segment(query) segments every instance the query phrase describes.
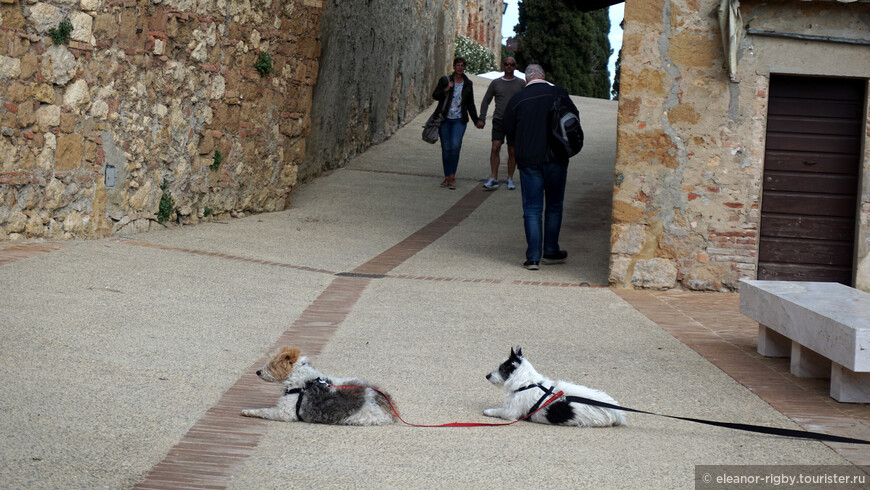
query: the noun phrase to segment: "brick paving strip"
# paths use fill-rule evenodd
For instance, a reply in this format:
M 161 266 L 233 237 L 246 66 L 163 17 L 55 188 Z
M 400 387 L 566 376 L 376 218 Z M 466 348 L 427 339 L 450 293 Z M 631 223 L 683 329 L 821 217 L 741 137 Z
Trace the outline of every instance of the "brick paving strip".
M 69 245 L 69 242 L 32 242 L 0 248 L 0 266 L 9 263 L 61 249 Z
M 829 396 L 829 381 L 824 379 L 800 378 L 790 373 L 790 362 L 788 358 L 766 358 L 756 352 L 758 323 L 739 313 L 739 294 L 685 292 L 681 291 L 653 292 L 622 289 L 612 289 L 623 299 L 654 322 L 806 430 L 841 436 L 870 440 L 870 404 L 839 403 Z M 866 472 L 870 472 L 870 446 L 825 442 L 828 446 Z M 689 416 L 693 414 L 671 414 Z

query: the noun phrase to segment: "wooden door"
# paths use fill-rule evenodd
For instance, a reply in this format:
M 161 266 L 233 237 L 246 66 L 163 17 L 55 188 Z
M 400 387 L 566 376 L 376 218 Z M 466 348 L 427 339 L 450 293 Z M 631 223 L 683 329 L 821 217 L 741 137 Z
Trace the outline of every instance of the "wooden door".
M 758 265 L 758 279 L 838 282 L 852 286 L 854 248 L 864 112 L 865 84 L 864 80 L 771 75 L 764 169 Z

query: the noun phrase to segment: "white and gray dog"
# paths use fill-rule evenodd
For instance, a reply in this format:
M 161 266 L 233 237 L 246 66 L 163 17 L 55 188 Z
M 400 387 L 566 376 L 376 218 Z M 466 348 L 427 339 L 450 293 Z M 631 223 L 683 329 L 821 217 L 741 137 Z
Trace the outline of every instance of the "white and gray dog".
M 386 392 L 360 379 L 328 377 L 315 369 L 301 353 L 299 349 L 294 347 L 284 347 L 256 374 L 262 379 L 268 382 L 282 382 L 285 394 L 278 400 L 276 407 L 243 410 L 242 415 L 278 421 L 298 421 L 327 424 L 365 426 L 384 425 L 392 423 L 398 418 L 391 406 L 391 400 Z
M 590 405 L 569 399 L 573 397 L 581 397 L 618 406 L 618 402 L 605 393 L 595 389 L 559 380 L 554 381 L 539 374 L 528 360 L 524 358 L 520 346 L 511 350 L 510 357 L 495 370 L 486 376 L 487 380 L 496 385 L 502 385 L 506 391 L 503 407 L 485 409 L 484 415 L 513 421 L 524 417 L 535 410 L 560 391 L 565 392 L 562 397 L 538 411 L 527 420 L 545 424 L 587 427 L 600 427 L 626 425 L 624 411 Z

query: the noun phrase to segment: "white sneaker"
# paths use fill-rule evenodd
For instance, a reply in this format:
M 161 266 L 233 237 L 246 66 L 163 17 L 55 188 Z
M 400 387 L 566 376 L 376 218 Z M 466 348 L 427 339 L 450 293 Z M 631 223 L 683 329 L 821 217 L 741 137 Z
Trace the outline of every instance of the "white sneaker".
M 499 186 L 498 180 L 494 179 L 495 178 L 490 178 L 484 185 L 483 183 L 483 188 L 486 190 L 494 190 L 498 188 Z
M 516 189 L 516 185 L 515 184 L 511 178 L 508 178 L 506 184 L 507 184 L 507 188 L 508 190 L 512 190 Z

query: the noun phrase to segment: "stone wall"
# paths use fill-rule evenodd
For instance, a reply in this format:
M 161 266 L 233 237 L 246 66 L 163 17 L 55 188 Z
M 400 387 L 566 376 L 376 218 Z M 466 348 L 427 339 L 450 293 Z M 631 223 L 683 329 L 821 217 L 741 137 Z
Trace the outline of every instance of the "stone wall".
M 502 20 L 504 9 L 504 0 L 459 0 L 457 4 L 456 28 L 455 32 L 471 39 L 490 50 L 495 55 L 496 59 L 500 60 L 502 40 L 501 34 Z
M 417 0 L 372 2 L 368 0 L 331 0 L 323 16 L 321 37 L 323 44 L 320 72 L 314 94 L 311 132 L 307 140 L 307 154 L 299 172 L 300 181 L 306 181 L 328 170 L 337 168 L 372 145 L 383 141 L 433 103 L 431 95 L 438 78 L 452 70 L 455 35 L 473 31 L 482 40 L 500 45 L 501 10 L 494 7 L 503 0 Z
M 676 287 L 700 290 L 736 289 L 740 278 L 756 278 L 759 221 L 769 77 L 773 73 L 869 78 L 870 51 L 863 45 L 774 38 L 748 35 L 739 46 L 736 79 L 732 82 L 723 64 L 725 60 L 716 13 L 719 0 L 626 0 L 618 124 L 618 144 L 614 190 L 610 280 L 613 285 L 666 289 Z M 870 39 L 870 3 L 809 2 L 745 0 L 739 3 L 744 23 L 785 32 L 834 37 Z M 870 131 L 865 139 L 858 231 L 856 287 L 870 291 Z
M 312 129 L 307 141 L 308 152 L 299 172 L 300 181 L 306 181 L 328 170 L 343 166 L 348 159 L 385 139 L 431 104 L 431 92 L 438 77 L 444 73 L 453 55 L 455 0 L 423 0 L 384 2 L 372 2 L 368 0 L 331 0 L 323 16 L 321 38 L 323 44 L 319 78 L 314 91 Z
M 320 57 L 319 29 L 323 0 L 62 0 L 48 2 L 1 0 L 0 15 L 0 240 L 45 237 L 50 239 L 93 237 L 131 231 L 143 231 L 155 226 L 164 183 L 177 208 L 168 219 L 192 224 L 212 215 L 281 210 L 296 181 L 310 125 L 310 105 Z M 54 46 L 48 32 L 67 17 L 74 26 L 70 42 Z M 254 67 L 260 52 L 271 55 L 274 72 L 263 77 Z M 215 165 L 215 151 L 220 151 L 222 163 Z
M 299 182 L 344 164 L 350 157 L 383 140 L 432 104 L 430 94 L 437 77 L 449 71 L 457 32 L 499 47 L 502 0 L 152 0 L 0 0 L 0 240 L 86 238 L 147 231 L 162 219 L 189 224 L 219 216 L 279 210 L 289 205 L 291 191 Z M 48 32 L 67 17 L 74 26 L 70 42 L 54 46 Z M 261 51 L 272 56 L 274 72 L 263 77 L 254 67 Z M 159 214 L 163 195 L 174 200 L 169 216 Z

